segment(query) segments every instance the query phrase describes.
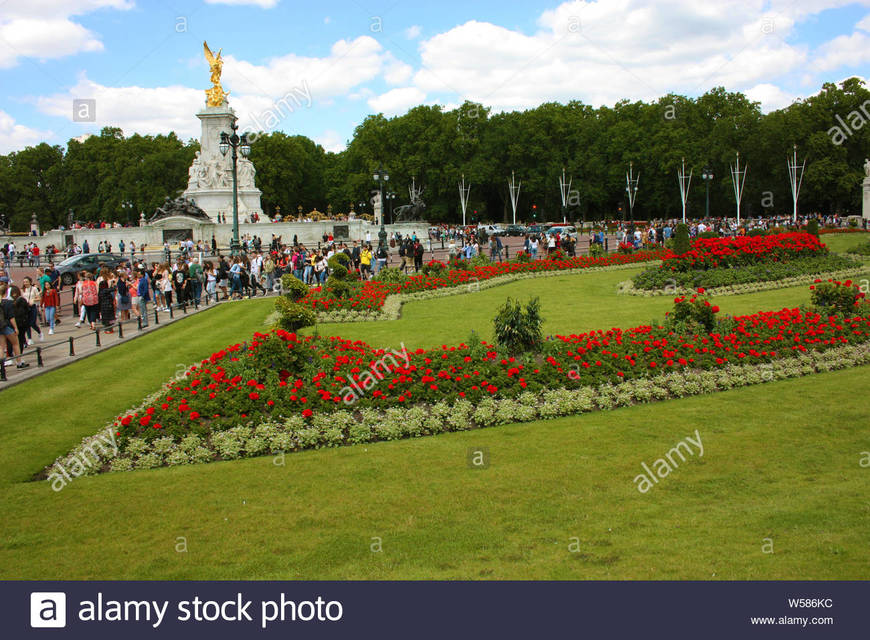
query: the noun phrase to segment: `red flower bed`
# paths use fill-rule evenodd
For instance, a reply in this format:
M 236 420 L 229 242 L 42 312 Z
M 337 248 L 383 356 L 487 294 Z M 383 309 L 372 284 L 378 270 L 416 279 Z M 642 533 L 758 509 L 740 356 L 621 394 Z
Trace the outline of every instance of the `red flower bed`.
M 649 377 L 676 370 L 712 370 L 734 363 L 758 363 L 870 340 L 870 315 L 864 302 L 850 314 L 825 316 L 796 309 L 764 312 L 723 320 L 709 333 L 681 334 L 662 327 L 644 326 L 625 330 L 616 328 L 562 336 L 547 341 L 541 354 L 517 358 L 501 356 L 494 345 L 443 345 L 436 349 L 391 352 L 337 337 L 304 337 L 282 331 L 255 335 L 249 344 L 237 344 L 215 353 L 186 372 L 184 380 L 168 384 L 157 400 L 140 413 L 118 417 L 114 425 L 123 442 L 134 434 L 148 439 L 166 434 L 179 438 L 190 432 L 201 433 L 237 426 L 240 417 L 257 422 L 299 416 L 308 419 L 341 409 L 405 407 L 418 403 L 453 402 L 463 398 L 475 403 L 486 397 L 513 397 L 525 391 L 540 392 L 547 389 L 570 388 Z
M 697 238 L 692 243 L 692 249 L 685 254 L 665 257 L 661 268 L 681 272 L 697 270 L 746 266 L 766 262 L 782 262 L 795 258 L 827 254 L 827 249 L 816 236 L 801 232 L 795 232 L 762 236 L 740 236 L 732 238 Z
M 377 311 L 382 307 L 387 296 L 394 294 L 415 292 L 460 286 L 510 274 L 551 271 L 641 263 L 666 258 L 673 255 L 671 250 L 641 251 L 630 255 L 616 254 L 600 257 L 585 257 L 566 258 L 554 256 L 548 259 L 529 262 L 503 262 L 467 269 L 452 269 L 430 274 L 419 273 L 409 277 L 403 284 L 368 281 L 361 284 L 360 292 L 352 297 L 343 299 L 333 297 L 324 287 L 314 287 L 299 303 L 310 307 L 316 311 L 325 311 L 338 309 L 364 311 L 369 310 Z M 440 268 L 443 263 L 433 261 L 429 264 Z

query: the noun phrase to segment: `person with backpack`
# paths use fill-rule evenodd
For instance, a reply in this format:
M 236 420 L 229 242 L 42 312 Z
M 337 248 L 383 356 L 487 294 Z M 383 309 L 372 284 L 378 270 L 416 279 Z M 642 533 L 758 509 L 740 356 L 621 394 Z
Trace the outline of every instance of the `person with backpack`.
M 0 336 L 2 336 L 11 350 L 16 363 L 16 367 L 20 369 L 28 367 L 29 363 L 21 361 L 21 350 L 19 347 L 18 332 L 19 334 L 17 323 L 15 317 L 15 307 L 13 301 L 7 298 L 7 290 L 9 286 L 6 282 L 0 282 Z M 5 359 L 5 351 L 1 356 Z
M 86 271 L 82 283 L 82 294 L 81 298 L 90 328 L 93 332 L 96 328 L 95 324 L 99 316 L 99 294 L 97 284 L 92 273 Z
M 118 310 L 121 321 L 130 319 L 130 313 L 132 305 L 129 284 L 129 276 L 125 273 L 121 273 L 118 279 L 117 285 L 118 303 Z
M 376 260 L 374 266 L 374 275 L 377 275 L 381 270 L 385 268 L 388 256 L 386 246 L 381 243 L 376 251 L 375 256 Z

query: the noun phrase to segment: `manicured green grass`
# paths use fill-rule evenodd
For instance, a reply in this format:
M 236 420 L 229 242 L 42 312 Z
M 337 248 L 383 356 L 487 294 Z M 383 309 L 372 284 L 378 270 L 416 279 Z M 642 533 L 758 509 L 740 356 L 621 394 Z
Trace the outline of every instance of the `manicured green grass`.
M 0 436 L 0 577 L 36 579 L 550 578 L 813 579 L 870 578 L 870 515 L 866 495 L 870 469 L 860 467 L 861 451 L 870 451 L 866 398 L 870 392 L 870 366 L 711 395 L 582 416 L 409 440 L 205 465 L 79 478 L 56 494 L 46 482 L 28 482 L 34 473 L 160 385 L 178 367 L 251 335 L 271 309 L 270 299 L 223 306 L 8 390 Z M 398 322 L 340 325 L 319 331 L 367 340 L 374 345 L 426 346 L 462 340 L 472 327 L 488 338 L 493 307 L 507 296 L 541 295 L 549 333 L 644 324 L 671 306 L 668 300 L 614 296 L 615 284 L 631 271 L 533 279 L 477 293 L 409 304 Z M 688 460 L 647 494 L 638 493 L 633 477 L 698 428 L 705 456 Z M 724 312 L 741 313 L 806 303 L 806 287 L 717 299 Z M 487 470 L 467 467 L 468 449 L 486 446 L 491 460 Z M 774 554 L 762 553 L 766 538 L 773 540 Z M 183 537 L 187 552 L 175 551 Z M 370 551 L 380 538 L 382 553 Z
M 323 335 L 335 335 L 364 341 L 372 346 L 382 348 L 398 348 L 402 342 L 408 347 L 432 347 L 465 341 L 473 328 L 483 340 L 493 340 L 492 323 L 495 309 L 509 297 L 524 301 L 534 297 L 540 297 L 545 335 L 568 334 L 615 327 L 628 328 L 663 320 L 665 313 L 673 307 L 673 298 L 665 296 L 647 298 L 635 296 L 616 296 L 617 283 L 627 280 L 640 271 L 635 269 L 593 273 L 585 273 L 530 279 L 465 294 L 403 304 L 401 317 L 397 321 L 318 325 L 317 330 Z M 809 302 L 809 290 L 806 285 L 737 296 L 722 296 L 713 299 L 723 314 L 740 315 L 766 310 L 793 308 Z

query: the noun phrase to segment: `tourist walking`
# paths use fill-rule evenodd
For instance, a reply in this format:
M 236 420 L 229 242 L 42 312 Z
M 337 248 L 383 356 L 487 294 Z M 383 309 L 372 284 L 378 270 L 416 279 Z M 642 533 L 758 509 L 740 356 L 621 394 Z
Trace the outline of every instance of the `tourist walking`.
M 50 283 L 42 294 L 41 300 L 45 319 L 49 327 L 48 335 L 53 335 L 56 322 L 56 314 L 57 308 L 60 304 L 58 291 L 53 283 Z
M 111 327 L 115 320 L 115 312 L 114 289 L 110 284 L 109 279 L 103 279 L 98 286 L 98 297 L 100 317 L 106 333 L 113 333 L 114 330 Z

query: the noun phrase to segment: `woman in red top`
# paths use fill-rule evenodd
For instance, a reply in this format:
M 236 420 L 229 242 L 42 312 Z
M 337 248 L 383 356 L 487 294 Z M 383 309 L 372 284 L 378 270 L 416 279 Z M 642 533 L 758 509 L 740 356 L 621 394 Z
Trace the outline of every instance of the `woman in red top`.
M 42 295 L 41 305 L 43 306 L 45 319 L 49 326 L 49 336 L 54 334 L 56 310 L 60 303 L 58 292 L 54 283 L 48 283 Z

